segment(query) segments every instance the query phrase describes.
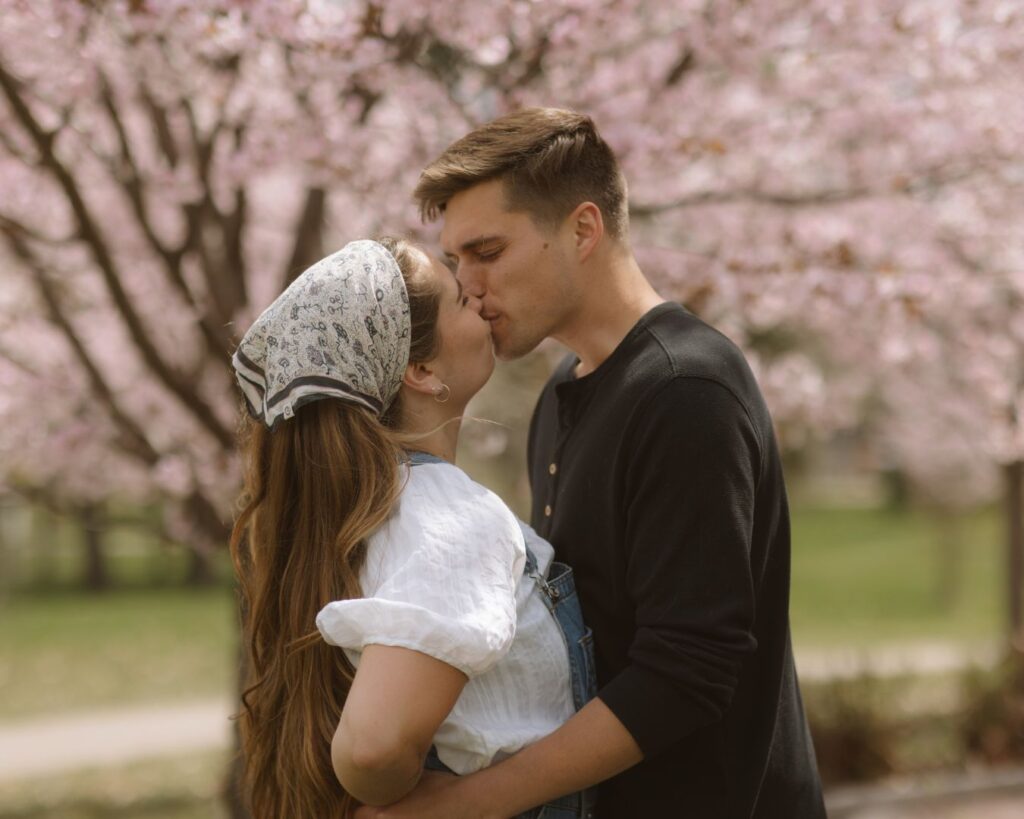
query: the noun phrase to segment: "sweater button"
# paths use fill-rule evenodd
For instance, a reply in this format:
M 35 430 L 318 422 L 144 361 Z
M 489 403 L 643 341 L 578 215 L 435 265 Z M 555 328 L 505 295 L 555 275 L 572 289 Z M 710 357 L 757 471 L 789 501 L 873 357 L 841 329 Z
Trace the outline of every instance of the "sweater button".
M 551 506 L 550 505 L 546 505 L 544 509 L 544 513 L 546 517 L 550 517 L 553 511 Z
M 550 475 L 555 475 L 557 471 L 557 466 L 555 463 L 551 463 L 549 466 L 548 470 Z

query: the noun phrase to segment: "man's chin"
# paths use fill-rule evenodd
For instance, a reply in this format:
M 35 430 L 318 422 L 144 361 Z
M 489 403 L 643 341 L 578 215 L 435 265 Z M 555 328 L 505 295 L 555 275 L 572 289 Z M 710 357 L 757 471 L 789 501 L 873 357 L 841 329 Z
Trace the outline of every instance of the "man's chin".
M 533 351 L 538 345 L 540 340 L 534 341 L 526 339 L 519 339 L 502 334 L 494 333 L 492 337 L 495 356 L 499 361 L 510 361 L 518 359 Z

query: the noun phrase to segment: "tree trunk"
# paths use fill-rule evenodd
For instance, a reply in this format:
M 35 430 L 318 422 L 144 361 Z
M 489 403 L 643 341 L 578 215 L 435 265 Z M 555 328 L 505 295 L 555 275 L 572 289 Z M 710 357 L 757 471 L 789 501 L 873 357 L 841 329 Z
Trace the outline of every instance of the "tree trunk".
M 1024 461 L 1017 461 L 1005 466 L 1007 540 L 1008 598 L 1010 641 L 1012 647 L 1024 653 Z
M 185 581 L 188 586 L 210 586 L 214 581 L 214 574 L 209 553 L 198 546 L 192 546 L 189 550 L 189 563 Z
M 197 490 L 185 502 L 185 509 L 195 527 L 193 542 L 189 544 L 190 554 L 186 583 L 195 586 L 211 585 L 216 579 L 212 558 L 215 551 L 227 546 L 230 535 L 231 527 L 221 520 L 213 505 Z
M 31 532 L 30 541 L 33 554 L 32 567 L 32 583 L 42 586 L 51 586 L 57 582 L 57 545 L 58 529 L 53 513 L 41 503 L 31 503 Z
M 6 529 L 8 506 L 9 499 L 5 496 L 0 495 L 0 606 L 4 603 L 14 583 L 14 568 L 9 540 Z
M 94 593 L 108 589 L 111 584 L 104 546 L 104 515 L 99 505 L 88 505 L 78 509 L 78 518 L 81 528 L 85 557 L 83 582 L 86 589 Z

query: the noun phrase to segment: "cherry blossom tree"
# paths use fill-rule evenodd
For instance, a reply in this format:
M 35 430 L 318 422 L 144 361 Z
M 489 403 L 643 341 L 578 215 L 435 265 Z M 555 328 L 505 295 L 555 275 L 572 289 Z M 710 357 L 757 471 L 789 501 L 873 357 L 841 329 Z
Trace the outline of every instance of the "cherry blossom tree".
M 1022 634 L 1024 434 L 1024 244 L 1022 240 L 1024 9 L 1009 0 L 680 0 L 517 0 L 494 5 L 457 0 L 119 0 L 0 0 L 0 265 L 0 446 L 3 480 L 83 502 L 113 494 L 166 501 L 174 534 L 203 551 L 223 544 L 238 483 L 233 434 L 239 407 L 228 360 L 241 331 L 303 267 L 347 239 L 387 230 L 435 240 L 436 226 L 421 226 L 409 197 L 421 167 L 467 129 L 518 106 L 560 105 L 590 112 L 621 158 L 630 183 L 633 241 L 643 266 L 665 295 L 682 300 L 748 349 L 787 447 L 854 428 L 867 429 L 879 459 L 906 472 L 922 492 L 948 505 L 1006 495 L 1014 630 Z

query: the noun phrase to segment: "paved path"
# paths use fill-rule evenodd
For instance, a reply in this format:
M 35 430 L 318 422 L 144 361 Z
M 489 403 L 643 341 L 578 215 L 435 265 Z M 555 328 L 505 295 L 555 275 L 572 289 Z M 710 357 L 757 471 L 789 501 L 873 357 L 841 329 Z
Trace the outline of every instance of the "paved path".
M 228 700 L 206 700 L 193 702 L 108 709 L 0 723 L 0 782 L 22 779 L 83 768 L 120 765 L 148 758 L 226 747 L 229 743 L 231 726 L 229 716 L 232 707 Z
M 228 747 L 230 741 L 232 704 L 227 698 L 98 710 L 81 713 L 31 718 L 0 723 L 0 783 L 86 768 L 115 766 L 146 759 Z M 901 795 L 899 785 L 835 791 L 829 793 L 830 814 L 847 819 L 1007 819 L 1024 817 L 1024 770 L 1014 770 L 1006 781 L 984 782 L 964 782 L 931 786 L 908 780 Z M 988 665 L 999 659 L 996 645 L 969 647 L 938 643 L 919 643 L 880 650 L 797 651 L 800 678 L 810 681 L 872 673 L 878 675 L 946 672 L 977 664 Z
M 829 813 L 830 819 L 1021 819 L 1024 815 L 1024 795 L 1016 797 L 972 797 L 944 803 L 929 803 L 913 807 L 909 806 L 897 807 L 865 807 L 852 812 L 838 814 L 833 811 Z
M 227 747 L 230 740 L 230 702 L 223 699 L 123 708 L 0 724 L 0 783 L 98 766 L 115 766 L 151 758 Z M 985 771 L 937 778 L 907 779 L 874 785 L 833 789 L 826 795 L 831 819 L 1021 819 L 1024 815 L 1024 767 L 997 771 Z
M 100 710 L 0 723 L 0 782 L 86 767 L 111 766 L 142 759 L 226 746 L 230 738 L 229 716 L 232 706 L 228 700 L 207 700 Z M 921 642 L 906 646 L 870 650 L 850 649 L 796 651 L 800 678 L 807 681 L 856 676 L 865 672 L 883 676 L 904 673 L 928 674 L 954 670 L 973 664 L 991 665 L 998 657 L 997 645 L 964 646 L 959 644 Z
M 963 773 L 902 778 L 874 785 L 835 788 L 827 794 L 830 819 L 1019 819 L 1024 816 L 1024 766 L 999 769 L 980 769 Z
M 796 648 L 795 653 L 800 681 L 817 682 L 840 678 L 851 678 L 866 674 L 883 677 L 908 674 L 923 675 L 947 673 L 965 669 L 971 666 L 993 667 L 1001 657 L 1002 643 L 986 641 L 969 644 L 939 641 L 919 641 L 908 644 L 867 648 L 805 649 Z

